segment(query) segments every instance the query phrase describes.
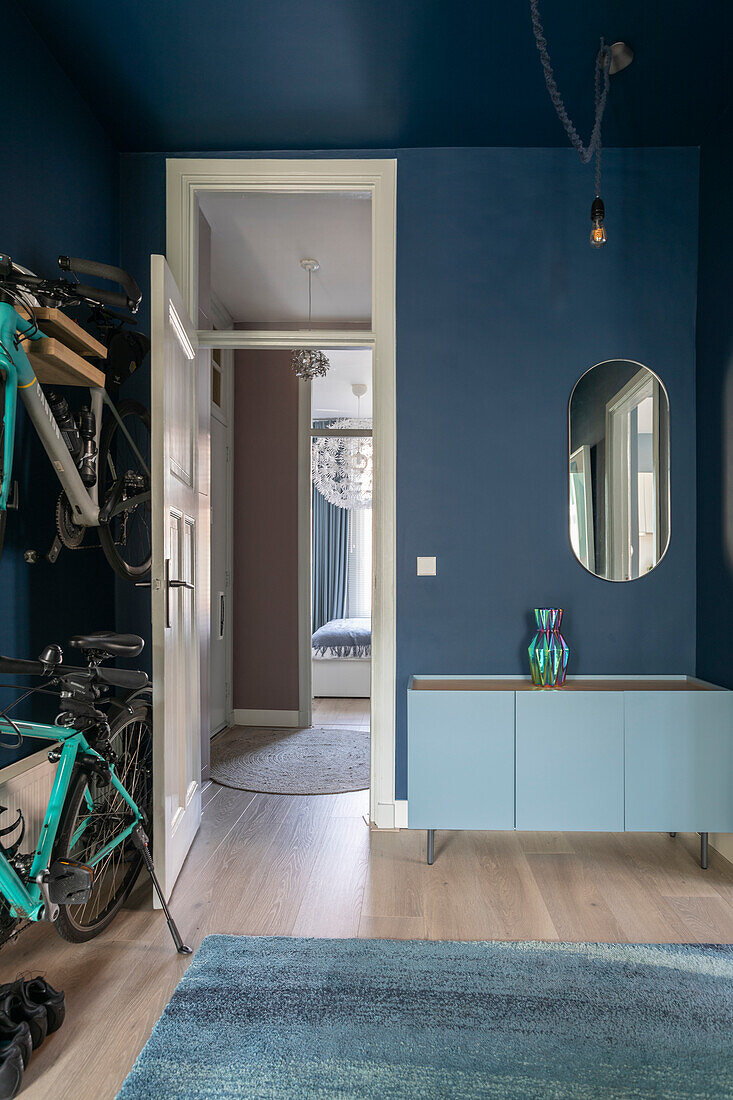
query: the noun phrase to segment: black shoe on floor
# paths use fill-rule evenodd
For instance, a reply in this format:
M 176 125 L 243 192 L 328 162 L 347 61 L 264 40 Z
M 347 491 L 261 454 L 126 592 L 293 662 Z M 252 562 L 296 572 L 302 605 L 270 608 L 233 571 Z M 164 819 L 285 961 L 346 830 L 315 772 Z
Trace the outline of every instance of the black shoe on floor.
M 20 992 L 10 992 L 0 997 L 0 1028 L 10 1030 L 23 1021 L 27 1022 L 30 1029 L 33 1049 L 38 1048 L 46 1038 L 48 1027 L 48 1017 L 45 1007 L 33 1003 Z
M 28 980 L 21 979 L 19 983 L 20 987 L 17 991 L 31 1005 L 45 1008 L 47 1015 L 47 1033 L 50 1034 L 58 1030 L 65 1018 L 65 995 L 63 991 L 57 991 L 41 976 Z
M 17 1095 L 23 1079 L 24 1065 L 21 1047 L 15 1039 L 0 1040 L 0 1100 L 11 1100 Z
M 0 1050 L 4 1049 L 5 1045 L 14 1042 L 18 1047 L 21 1053 L 24 1068 L 26 1068 L 30 1059 L 33 1047 L 30 1029 L 28 1023 L 23 1021 L 9 1029 L 0 1025 Z

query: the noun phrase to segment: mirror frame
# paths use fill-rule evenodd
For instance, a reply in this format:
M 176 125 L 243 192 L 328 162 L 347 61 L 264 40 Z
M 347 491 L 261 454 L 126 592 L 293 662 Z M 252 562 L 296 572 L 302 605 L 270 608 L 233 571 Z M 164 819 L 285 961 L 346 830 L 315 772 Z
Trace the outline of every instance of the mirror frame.
M 598 362 L 585 370 L 578 378 L 572 388 L 568 402 L 567 422 L 566 479 L 567 523 L 568 539 L 573 560 L 595 579 L 609 583 L 631 583 L 642 580 L 652 574 L 663 560 L 670 546 L 672 530 L 671 483 L 671 404 L 666 386 L 656 371 L 639 361 L 622 357 L 616 357 Z M 571 450 L 572 443 L 571 416 L 573 397 L 578 386 L 591 371 L 611 363 L 628 363 L 648 372 L 658 384 L 666 399 L 669 423 L 668 430 L 667 461 L 666 481 L 668 508 L 667 539 L 657 561 L 652 569 L 638 577 L 620 578 L 607 577 L 599 575 L 585 565 L 576 554 L 572 544 L 570 500 L 570 465 L 573 454 Z

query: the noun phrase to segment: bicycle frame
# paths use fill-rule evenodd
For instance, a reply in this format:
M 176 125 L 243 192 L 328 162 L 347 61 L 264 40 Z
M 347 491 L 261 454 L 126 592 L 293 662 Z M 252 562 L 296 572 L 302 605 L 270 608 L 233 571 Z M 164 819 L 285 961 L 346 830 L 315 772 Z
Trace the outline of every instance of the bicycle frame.
M 19 395 L 61 483 L 73 512 L 73 520 L 81 526 L 90 527 L 100 526 L 98 489 L 99 478 L 90 489 L 85 486 L 61 434 L 60 429 L 17 334 L 34 340 L 43 338 L 44 334 L 19 315 L 11 305 L 0 302 L 0 369 L 5 375 L 5 382 L 3 470 L 0 486 L 0 511 L 6 511 L 11 486 L 17 403 Z M 148 476 L 150 472 L 106 391 L 103 387 L 90 387 L 90 406 L 96 422 L 95 446 L 98 454 L 102 423 L 103 404 L 107 404 Z M 129 502 L 121 502 L 106 519 L 129 507 Z M 150 497 L 146 492 L 135 498 L 138 502 Z
M 0 849 L 0 893 L 8 902 L 13 917 L 36 921 L 44 919 L 45 908 L 40 884 L 36 878 L 49 869 L 63 809 L 72 780 L 75 766 L 79 753 L 102 760 L 101 755 L 92 749 L 82 732 L 65 727 L 32 723 L 0 721 L 0 735 L 17 733 L 15 727 L 28 737 L 40 738 L 54 743 L 61 742 L 61 751 L 59 763 L 30 871 L 30 882 L 26 886 Z M 86 863 L 93 868 L 115 848 L 129 837 L 142 818 L 140 810 L 114 773 L 114 767 L 110 766 L 111 783 L 130 808 L 133 820 Z M 80 825 L 72 839 L 73 844 L 81 837 L 90 819 L 86 819 Z M 91 811 L 91 803 L 88 790 L 85 795 Z
M 6 510 L 10 490 L 14 447 L 17 400 L 19 394 L 69 500 L 76 522 L 87 527 L 99 525 L 98 489 L 96 483 L 90 490 L 85 487 L 64 441 L 55 418 L 48 404 L 25 351 L 16 334 L 26 335 L 33 340 L 43 338 L 43 333 L 21 318 L 12 306 L 6 303 L 0 303 L 0 337 L 3 347 L 0 351 L 0 367 L 5 371 L 5 432 L 2 482 L 0 486 L 0 510 Z M 91 407 L 96 419 L 96 444 L 98 449 L 101 426 L 104 391 L 101 387 L 90 387 Z

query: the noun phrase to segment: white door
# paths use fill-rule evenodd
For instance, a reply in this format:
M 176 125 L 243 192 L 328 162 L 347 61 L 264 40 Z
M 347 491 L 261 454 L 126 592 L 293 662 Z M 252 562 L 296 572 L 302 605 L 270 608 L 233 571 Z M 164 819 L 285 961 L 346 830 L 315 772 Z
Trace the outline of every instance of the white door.
M 212 355 L 211 448 L 211 616 L 210 649 L 210 732 L 212 736 L 227 725 L 229 711 L 228 688 L 231 615 L 229 553 L 230 531 L 230 456 L 229 433 L 230 399 L 230 366 L 228 362 L 231 352 L 226 351 Z
M 201 819 L 200 676 L 197 619 L 197 566 L 199 443 L 197 406 L 198 384 L 197 338 L 164 256 L 151 256 L 152 486 L 153 553 L 151 586 L 152 608 L 154 729 L 154 859 L 164 894 L 169 898 Z

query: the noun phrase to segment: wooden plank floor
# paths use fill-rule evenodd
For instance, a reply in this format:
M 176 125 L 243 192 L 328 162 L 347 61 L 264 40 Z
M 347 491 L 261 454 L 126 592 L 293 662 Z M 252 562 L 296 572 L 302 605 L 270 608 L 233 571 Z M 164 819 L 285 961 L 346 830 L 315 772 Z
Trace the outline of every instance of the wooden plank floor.
M 699 869 L 697 837 L 660 834 L 437 833 L 435 866 L 425 865 L 425 832 L 370 832 L 366 824 L 368 792 L 327 796 L 282 796 L 255 794 L 210 785 L 205 792 L 203 822 L 173 896 L 172 907 L 187 941 L 195 948 L 208 933 L 353 937 L 584 940 L 644 942 L 733 942 L 733 866 L 713 851 L 708 872 Z M 107 933 L 86 945 L 67 945 L 48 927 L 37 924 L 0 952 L 1 980 L 39 972 L 67 992 L 67 1022 L 34 1056 L 25 1077 L 22 1100 L 50 1100 L 73 1095 L 76 1100 L 106 1100 L 113 1098 L 189 961 L 174 954 L 162 914 L 149 909 L 149 891 L 142 884 Z M 318 706 L 314 722 L 365 724 L 363 704 L 347 700 Z

